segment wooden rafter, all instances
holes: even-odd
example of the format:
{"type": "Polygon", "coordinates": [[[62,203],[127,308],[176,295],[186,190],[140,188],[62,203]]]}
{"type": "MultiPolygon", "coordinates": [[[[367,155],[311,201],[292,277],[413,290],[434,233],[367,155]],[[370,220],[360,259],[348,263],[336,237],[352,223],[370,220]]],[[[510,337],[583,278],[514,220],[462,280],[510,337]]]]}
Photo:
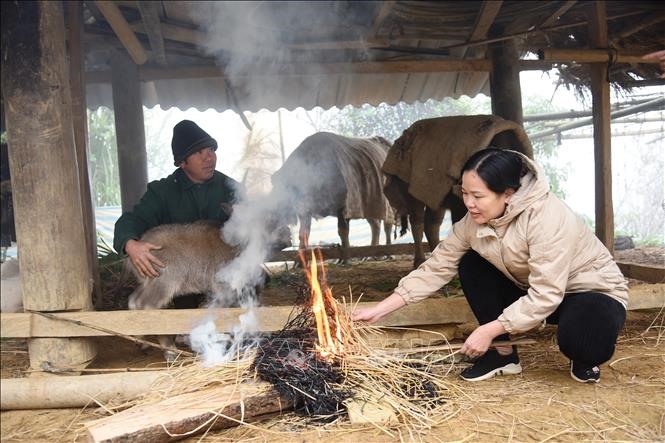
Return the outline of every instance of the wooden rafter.
{"type": "Polygon", "coordinates": [[[497,16],[503,2],[501,1],[496,1],[486,0],[482,4],[477,16],[471,33],[467,42],[472,42],[486,38],[488,32],[496,17],[497,16]]]}
{"type": "Polygon", "coordinates": [[[147,54],[133,31],[116,4],[112,1],[101,1],[97,0],[94,3],[103,15],[115,33],[118,38],[126,49],[135,64],[140,65],[144,64],[148,58],[147,54]]]}
{"type": "Polygon", "coordinates": [[[632,26],[617,34],[612,40],[613,42],[629,36],[644,29],[659,23],[665,21],[665,14],[661,13],[654,16],[649,16],[644,19],[639,21],[632,26]]]}
{"type": "Polygon", "coordinates": [[[150,1],[139,1],[137,4],[143,20],[145,30],[148,36],[152,50],[152,55],[159,65],[166,65],[166,56],[163,37],[161,29],[161,23],[158,10],[158,3],[150,1]]]}
{"type": "Polygon", "coordinates": [[[370,38],[376,37],[380,28],[382,24],[391,12],[395,5],[397,1],[384,1],[382,4],[380,9],[373,21],[371,30],[369,34],[370,38]]]}
{"type": "Polygon", "coordinates": [[[575,0],[568,0],[563,3],[557,10],[544,21],[540,24],[540,28],[544,27],[548,27],[553,25],[570,9],[578,2],[575,0]]]}

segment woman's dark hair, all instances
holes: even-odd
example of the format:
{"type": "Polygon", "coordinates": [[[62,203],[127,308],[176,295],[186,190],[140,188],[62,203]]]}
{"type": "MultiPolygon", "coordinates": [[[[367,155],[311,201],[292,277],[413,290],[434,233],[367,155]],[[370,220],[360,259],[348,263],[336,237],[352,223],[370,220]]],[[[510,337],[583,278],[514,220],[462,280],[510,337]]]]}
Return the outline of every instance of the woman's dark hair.
{"type": "Polygon", "coordinates": [[[474,153],[466,162],[463,167],[460,175],[468,171],[475,171],[478,175],[486,184],[489,189],[496,193],[501,193],[508,189],[518,190],[520,186],[520,179],[527,173],[527,168],[523,159],[520,155],[513,151],[490,147],[474,153]]]}

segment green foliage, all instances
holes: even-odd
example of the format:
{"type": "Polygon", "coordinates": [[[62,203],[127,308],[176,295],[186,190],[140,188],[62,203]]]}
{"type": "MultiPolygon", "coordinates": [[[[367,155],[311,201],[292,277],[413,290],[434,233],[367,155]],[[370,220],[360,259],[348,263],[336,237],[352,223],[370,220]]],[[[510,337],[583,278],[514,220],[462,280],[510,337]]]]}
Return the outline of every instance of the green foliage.
{"type": "MultiPolygon", "coordinates": [[[[558,161],[556,151],[559,144],[554,139],[548,138],[543,139],[532,140],[534,151],[535,160],[545,171],[549,180],[551,190],[558,196],[564,200],[566,196],[563,186],[567,178],[566,166],[558,165],[558,161]]],[[[523,101],[523,109],[524,115],[543,114],[552,113],[557,111],[549,100],[543,97],[530,97],[523,101]]],[[[545,125],[546,121],[541,121],[525,124],[525,130],[530,134],[537,133],[548,129],[545,125]]]]}
{"type": "Polygon", "coordinates": [[[102,107],[94,111],[88,111],[89,155],[89,167],[95,206],[120,206],[120,192],[117,153],[117,146],[115,134],[115,125],[113,111],[102,107]]]}
{"type": "Polygon", "coordinates": [[[317,130],[322,131],[327,130],[345,136],[366,138],[374,136],[381,136],[392,142],[399,137],[404,130],[417,120],[451,115],[486,114],[490,112],[489,99],[484,96],[476,99],[465,97],[458,100],[447,99],[442,101],[429,100],[423,103],[419,102],[411,104],[401,102],[393,106],[383,103],[375,107],[366,104],[360,107],[356,108],[349,105],[340,110],[335,108],[322,112],[317,130]]]}

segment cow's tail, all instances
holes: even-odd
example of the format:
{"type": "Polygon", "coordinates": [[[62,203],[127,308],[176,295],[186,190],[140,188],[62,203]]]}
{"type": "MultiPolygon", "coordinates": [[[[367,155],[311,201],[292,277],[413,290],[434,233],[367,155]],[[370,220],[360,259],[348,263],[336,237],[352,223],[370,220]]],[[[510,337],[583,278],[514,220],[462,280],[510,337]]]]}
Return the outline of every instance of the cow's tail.
{"type": "MultiPolygon", "coordinates": [[[[401,237],[405,235],[407,233],[408,229],[408,215],[401,215],[400,218],[400,227],[399,236],[401,237]]],[[[395,233],[395,237],[397,233],[397,231],[396,230],[395,233]]]]}

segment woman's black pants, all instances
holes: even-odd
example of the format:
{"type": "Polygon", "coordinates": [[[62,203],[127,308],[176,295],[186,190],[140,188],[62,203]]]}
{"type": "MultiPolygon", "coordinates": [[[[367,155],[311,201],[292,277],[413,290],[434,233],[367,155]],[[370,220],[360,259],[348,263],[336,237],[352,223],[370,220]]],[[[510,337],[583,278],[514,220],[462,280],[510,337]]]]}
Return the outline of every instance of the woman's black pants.
{"type": "MultiPolygon", "coordinates": [[[[605,294],[594,292],[583,292],[566,295],[560,305],[547,319],[547,323],[558,325],[557,338],[560,351],[570,359],[587,366],[596,366],[609,360],[614,352],[616,340],[625,320],[626,312],[623,306],[617,301],[605,294]]],[[[458,270],[463,291],[468,302],[480,325],[496,320],[505,308],[524,295],[525,291],[518,287],[500,271],[474,251],[469,251],[461,259],[458,270]]],[[[508,340],[508,333],[495,338],[499,340],[508,340]]]]}

